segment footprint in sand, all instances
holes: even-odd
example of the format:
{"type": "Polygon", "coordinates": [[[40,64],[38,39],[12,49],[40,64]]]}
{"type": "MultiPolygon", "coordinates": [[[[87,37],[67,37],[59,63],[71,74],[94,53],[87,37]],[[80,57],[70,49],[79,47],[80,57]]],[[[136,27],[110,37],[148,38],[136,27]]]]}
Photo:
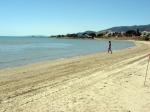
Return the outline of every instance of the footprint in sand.
{"type": "Polygon", "coordinates": [[[130,77],[132,74],[129,74],[130,77]]]}

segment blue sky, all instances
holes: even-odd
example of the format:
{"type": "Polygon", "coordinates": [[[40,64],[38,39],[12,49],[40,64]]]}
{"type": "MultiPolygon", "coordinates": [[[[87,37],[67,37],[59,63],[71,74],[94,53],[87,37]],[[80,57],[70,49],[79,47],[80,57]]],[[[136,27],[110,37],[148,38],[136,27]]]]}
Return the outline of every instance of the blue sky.
{"type": "Polygon", "coordinates": [[[62,34],[80,32],[88,30],[92,30],[96,31],[103,30],[103,29],[115,26],[133,25],[137,25],[150,24],[150,0],[0,0],[0,35],[43,35],[62,34]]]}

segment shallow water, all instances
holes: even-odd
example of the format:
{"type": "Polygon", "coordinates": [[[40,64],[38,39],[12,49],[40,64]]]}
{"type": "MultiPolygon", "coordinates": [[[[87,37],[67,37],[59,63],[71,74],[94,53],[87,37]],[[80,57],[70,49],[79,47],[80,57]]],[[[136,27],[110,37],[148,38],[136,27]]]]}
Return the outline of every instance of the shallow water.
{"type": "MultiPolygon", "coordinates": [[[[36,37],[0,37],[0,69],[5,68],[23,65],[37,62],[47,60],[52,60],[56,59],[65,58],[82,55],[90,54],[100,52],[106,52],[107,50],[108,44],[108,40],[91,40],[71,39],[61,39],[41,37],[42,38],[36,37]]],[[[134,45],[134,43],[126,41],[117,41],[113,40],[112,43],[112,48],[113,50],[117,50],[126,48],[133,47],[134,45]]]]}

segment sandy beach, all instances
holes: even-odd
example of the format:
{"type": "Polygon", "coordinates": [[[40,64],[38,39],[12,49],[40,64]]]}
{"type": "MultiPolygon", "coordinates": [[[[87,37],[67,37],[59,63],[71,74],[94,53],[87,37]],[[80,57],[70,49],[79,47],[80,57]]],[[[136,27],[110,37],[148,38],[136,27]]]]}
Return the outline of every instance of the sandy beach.
{"type": "Polygon", "coordinates": [[[150,112],[150,70],[149,70],[147,79],[145,87],[144,84],[144,78],[146,70],[148,60],[148,56],[146,55],[150,53],[150,46],[149,42],[139,41],[134,41],[136,45],[135,47],[113,52],[113,54],[103,53],[99,53],[85,56],[75,57],[70,59],[66,59],[53,61],[42,62],[34,64],[16,68],[10,69],[0,70],[0,112],[150,112]]]}

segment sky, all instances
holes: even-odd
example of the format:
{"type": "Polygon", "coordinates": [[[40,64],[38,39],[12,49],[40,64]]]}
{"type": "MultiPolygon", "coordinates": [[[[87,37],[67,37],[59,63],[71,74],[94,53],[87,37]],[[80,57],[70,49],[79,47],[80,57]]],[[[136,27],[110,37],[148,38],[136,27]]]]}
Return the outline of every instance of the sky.
{"type": "Polygon", "coordinates": [[[94,31],[98,31],[112,27],[117,26],[143,25],[150,24],[150,0],[0,0],[0,35],[11,36],[37,35],[53,35],[60,34],[75,33],[90,30],[94,31]]]}

